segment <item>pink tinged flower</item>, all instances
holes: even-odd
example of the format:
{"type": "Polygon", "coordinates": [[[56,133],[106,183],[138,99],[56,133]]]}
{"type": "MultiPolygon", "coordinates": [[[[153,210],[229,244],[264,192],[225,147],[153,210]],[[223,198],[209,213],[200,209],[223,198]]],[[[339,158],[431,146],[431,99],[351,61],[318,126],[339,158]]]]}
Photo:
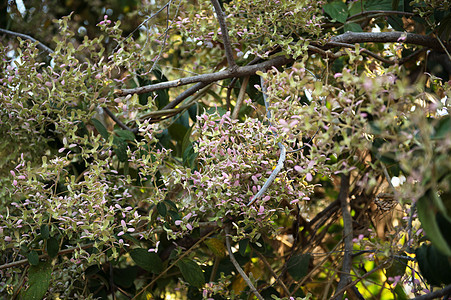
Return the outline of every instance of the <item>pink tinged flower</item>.
{"type": "Polygon", "coordinates": [[[306,175],[306,179],[308,182],[312,181],[313,178],[311,173],[307,173],[306,175]]]}
{"type": "Polygon", "coordinates": [[[334,78],[337,78],[342,77],[342,73],[335,73],[334,76],[334,78]]]}
{"type": "Polygon", "coordinates": [[[295,165],[294,170],[298,172],[302,172],[303,170],[303,168],[299,166],[296,166],[295,165]]]}
{"type": "Polygon", "coordinates": [[[178,226],[183,223],[182,222],[181,220],[177,220],[174,222],[176,226],[178,226]]]}
{"type": "Polygon", "coordinates": [[[12,240],[13,239],[9,236],[5,236],[4,240],[7,242],[11,242],[12,240]]]}
{"type": "Polygon", "coordinates": [[[257,192],[257,187],[256,186],[252,186],[252,191],[255,195],[257,192]]]}
{"type": "Polygon", "coordinates": [[[120,232],[119,232],[117,236],[121,236],[125,233],[122,231],[120,232]]]}
{"type": "Polygon", "coordinates": [[[191,230],[189,231],[193,230],[193,229],[192,225],[188,223],[186,226],[188,230],[191,230]]]}
{"type": "Polygon", "coordinates": [[[269,201],[271,197],[268,195],[264,197],[262,201],[264,202],[269,201]]]}
{"type": "Polygon", "coordinates": [[[11,175],[15,177],[16,175],[14,171],[12,170],[10,170],[11,175]]]}
{"type": "Polygon", "coordinates": [[[14,179],[13,181],[13,185],[16,186],[17,186],[18,183],[17,180],[14,179]]]}

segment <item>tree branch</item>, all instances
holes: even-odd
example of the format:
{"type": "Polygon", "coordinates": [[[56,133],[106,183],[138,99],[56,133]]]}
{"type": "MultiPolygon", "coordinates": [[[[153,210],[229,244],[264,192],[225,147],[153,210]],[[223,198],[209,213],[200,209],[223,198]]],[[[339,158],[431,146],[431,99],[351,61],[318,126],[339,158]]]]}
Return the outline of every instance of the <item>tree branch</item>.
{"type": "Polygon", "coordinates": [[[229,67],[232,70],[236,69],[237,67],[236,63],[233,57],[233,52],[231,46],[231,44],[229,38],[228,31],[225,20],[224,14],[218,1],[219,0],[211,0],[212,3],[214,7],[216,14],[221,30],[221,32],[223,40],[225,52],[229,67]]]}
{"type": "Polygon", "coordinates": [[[334,296],[336,298],[342,298],[344,293],[343,288],[348,285],[349,282],[351,282],[351,278],[350,274],[352,263],[353,238],[352,221],[352,217],[350,211],[350,207],[348,198],[349,186],[349,175],[341,174],[341,183],[340,190],[338,198],[340,202],[343,218],[343,223],[344,229],[343,231],[345,248],[342,268],[342,272],[338,286],[337,285],[337,290],[334,296]]]}
{"type": "Polygon", "coordinates": [[[227,224],[224,229],[226,234],[226,245],[229,255],[230,259],[232,263],[235,267],[238,272],[249,287],[250,289],[259,300],[264,300],[264,299],[257,290],[241,267],[237,261],[234,256],[231,248],[230,235],[230,224],[227,224]]]}
{"type": "MultiPolygon", "coordinates": [[[[416,298],[411,298],[411,300],[426,300],[439,298],[443,296],[450,295],[451,293],[451,285],[447,285],[447,286],[440,290],[423,295],[415,297],[416,298]]],[[[447,297],[446,299],[448,299],[447,297]]]]}
{"type": "MultiPolygon", "coordinates": [[[[148,85],[131,89],[115,90],[115,93],[120,96],[125,96],[131,94],[141,94],[163,89],[171,88],[194,83],[198,83],[197,91],[201,88],[200,82],[205,86],[212,82],[234,77],[241,77],[253,75],[258,71],[262,71],[270,69],[272,67],[278,67],[293,62],[294,60],[290,58],[286,58],[285,56],[278,56],[274,58],[258,64],[240,67],[233,71],[232,70],[228,70],[212,73],[187,77],[175,80],[148,85]]],[[[171,102],[164,109],[172,108],[176,106],[176,104],[171,107],[167,107],[173,103],[171,102]]]]}
{"type": "MultiPolygon", "coordinates": [[[[382,43],[397,42],[401,43],[419,45],[427,47],[438,51],[443,52],[443,48],[437,38],[418,34],[411,33],[397,32],[348,32],[331,38],[329,42],[348,43],[346,44],[364,43],[368,42],[377,43],[382,43]]],[[[450,49],[450,45],[444,44],[447,49],[450,49]]],[[[329,46],[334,46],[326,43],[326,47],[329,46]]]]}
{"type": "Polygon", "coordinates": [[[52,49],[45,45],[41,42],[35,39],[28,35],[15,32],[0,28],[0,33],[2,33],[13,36],[19,37],[25,40],[29,40],[33,42],[38,42],[37,47],[43,51],[44,51],[50,54],[54,53],[54,51],[52,49]]]}

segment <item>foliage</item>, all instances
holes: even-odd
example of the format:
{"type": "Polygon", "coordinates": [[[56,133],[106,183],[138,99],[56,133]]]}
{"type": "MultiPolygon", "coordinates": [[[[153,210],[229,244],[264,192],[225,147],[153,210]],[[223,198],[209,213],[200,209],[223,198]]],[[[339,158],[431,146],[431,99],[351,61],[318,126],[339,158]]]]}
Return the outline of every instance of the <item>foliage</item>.
{"type": "Polygon", "coordinates": [[[449,113],[451,58],[449,1],[340,1],[253,0],[249,1],[184,1],[154,2],[120,1],[65,3],[47,0],[42,6],[31,2],[24,10],[9,3],[1,13],[0,75],[0,202],[0,295],[28,299],[116,298],[257,299],[292,299],[360,297],[367,299],[402,299],[432,292],[433,288],[449,284],[451,248],[450,222],[451,120],[449,113]],[[224,11],[212,9],[217,3],[224,11]]]}

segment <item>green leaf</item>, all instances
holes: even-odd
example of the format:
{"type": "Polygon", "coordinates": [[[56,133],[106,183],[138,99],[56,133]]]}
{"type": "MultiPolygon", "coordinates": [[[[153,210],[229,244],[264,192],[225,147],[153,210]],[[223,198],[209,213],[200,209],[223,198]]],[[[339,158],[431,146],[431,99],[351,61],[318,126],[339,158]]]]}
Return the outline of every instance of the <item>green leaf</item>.
{"type": "Polygon", "coordinates": [[[248,248],[249,243],[249,239],[243,239],[241,240],[240,240],[238,244],[239,246],[239,253],[243,256],[245,256],[247,248],[248,248]]]}
{"type": "Polygon", "coordinates": [[[31,265],[38,265],[39,263],[39,256],[37,252],[33,250],[29,252],[27,256],[28,260],[31,265]]]}
{"type": "Polygon", "coordinates": [[[367,0],[364,5],[366,11],[375,10],[383,10],[387,11],[392,10],[392,1],[394,0],[367,0]]]}
{"type": "MultiPolygon", "coordinates": [[[[386,269],[386,278],[390,277],[394,278],[396,276],[402,276],[406,273],[405,272],[407,266],[408,260],[407,258],[395,257],[392,262],[390,266],[386,269]]],[[[399,256],[404,256],[407,254],[402,251],[396,254],[399,256]]]]}
{"type": "Polygon", "coordinates": [[[135,266],[131,267],[123,268],[120,269],[118,268],[114,268],[113,271],[114,279],[114,283],[123,288],[127,288],[127,289],[133,286],[134,280],[137,278],[138,268],[135,266]]]}
{"type": "Polygon", "coordinates": [[[191,285],[195,287],[200,288],[205,284],[205,278],[202,270],[197,263],[192,260],[188,259],[183,259],[176,264],[177,266],[180,270],[184,279],[191,285]]]}
{"type": "Polygon", "coordinates": [[[113,141],[114,146],[114,150],[120,162],[124,162],[128,161],[127,148],[127,143],[121,138],[117,136],[114,136],[113,141]]]}
{"type": "Polygon", "coordinates": [[[451,266],[448,257],[444,255],[433,245],[429,245],[423,244],[421,247],[416,249],[415,252],[416,258],[418,262],[421,273],[428,282],[429,284],[437,286],[441,284],[447,284],[451,283],[451,266]]]}
{"type": "Polygon", "coordinates": [[[290,275],[296,280],[301,280],[306,274],[307,276],[310,259],[310,254],[302,254],[300,255],[296,255],[290,258],[290,259],[287,263],[287,270],[290,275]]]}
{"type": "Polygon", "coordinates": [[[152,252],[148,252],[148,250],[141,248],[137,248],[130,251],[130,255],[134,262],[140,267],[145,270],[156,274],[160,273],[163,269],[163,263],[161,259],[156,253],[152,252]]]}
{"type": "Polygon", "coordinates": [[[437,209],[432,198],[437,197],[434,191],[428,190],[425,195],[420,198],[417,202],[417,209],[419,218],[426,233],[428,238],[432,241],[433,245],[438,249],[444,254],[451,257],[451,249],[441,231],[436,219],[437,209]]]}
{"type": "Polygon", "coordinates": [[[135,136],[134,133],[128,130],[116,129],[114,132],[121,138],[126,141],[133,141],[135,140],[135,136]]]}
{"type": "Polygon", "coordinates": [[[182,124],[174,123],[168,129],[171,136],[177,141],[182,143],[185,136],[187,132],[187,128],[183,125],[182,124]]]}
{"type": "Polygon", "coordinates": [[[333,19],[336,20],[341,23],[345,23],[347,19],[348,15],[348,12],[346,4],[342,1],[338,0],[336,1],[330,2],[323,6],[324,11],[333,19]]]}
{"type": "Polygon", "coordinates": [[[50,261],[45,261],[47,262],[42,262],[35,266],[31,266],[28,271],[28,281],[29,287],[21,296],[22,299],[28,299],[32,300],[36,299],[43,299],[43,298],[49,287],[50,282],[51,278],[52,269],[52,265],[50,261]]]}
{"type": "Polygon", "coordinates": [[[92,118],[91,121],[95,127],[96,129],[99,133],[104,139],[108,139],[109,135],[108,131],[102,123],[96,119],[92,118]]]}
{"type": "Polygon", "coordinates": [[[226,256],[226,252],[224,242],[220,240],[217,238],[210,238],[204,242],[207,246],[213,253],[216,257],[222,258],[226,256]]]}
{"type": "Polygon", "coordinates": [[[348,23],[344,24],[344,31],[347,32],[347,31],[354,32],[363,32],[363,30],[359,24],[355,23],[348,23]]]}
{"type": "Polygon", "coordinates": [[[59,249],[59,243],[57,239],[53,237],[52,237],[47,240],[47,244],[46,245],[47,249],[46,250],[48,255],[52,258],[56,257],[58,255],[59,249]]]}
{"type": "Polygon", "coordinates": [[[49,237],[50,232],[49,231],[49,226],[47,224],[43,224],[42,226],[41,224],[40,230],[40,234],[42,239],[47,240],[49,237]]]}
{"type": "Polygon", "coordinates": [[[175,211],[171,210],[168,211],[170,212],[168,212],[171,217],[171,219],[175,222],[177,220],[181,220],[181,218],[179,214],[175,211]]]}
{"type": "Polygon", "coordinates": [[[167,208],[164,202],[159,202],[157,205],[157,210],[159,214],[163,217],[166,217],[167,213],[167,208]]]}

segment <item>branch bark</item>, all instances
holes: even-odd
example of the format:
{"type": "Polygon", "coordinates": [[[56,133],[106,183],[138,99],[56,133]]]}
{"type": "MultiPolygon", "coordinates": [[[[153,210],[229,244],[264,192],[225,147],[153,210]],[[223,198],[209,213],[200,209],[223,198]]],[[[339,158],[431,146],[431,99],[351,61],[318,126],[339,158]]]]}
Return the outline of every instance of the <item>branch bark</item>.
{"type": "Polygon", "coordinates": [[[352,221],[352,217],[350,211],[350,207],[348,199],[349,185],[349,175],[344,175],[344,173],[341,177],[341,183],[340,190],[338,198],[339,199],[343,217],[343,221],[344,229],[343,231],[345,248],[342,268],[342,272],[339,283],[337,287],[337,291],[333,297],[342,299],[344,293],[343,288],[349,284],[352,280],[350,274],[352,263],[353,238],[352,221]]]}
{"type": "Polygon", "coordinates": [[[37,47],[43,51],[47,52],[48,54],[52,54],[54,51],[50,48],[41,42],[28,35],[11,31],[4,29],[0,28],[0,33],[2,33],[13,36],[19,37],[25,40],[29,40],[33,42],[38,42],[37,47]]]}
{"type": "MultiPolygon", "coordinates": [[[[442,289],[428,294],[415,297],[416,298],[411,298],[411,300],[426,300],[439,298],[443,296],[446,296],[451,294],[451,285],[448,285],[442,289]]],[[[446,299],[448,299],[447,297],[446,299]]]]}
{"type": "MultiPolygon", "coordinates": [[[[424,46],[441,52],[444,50],[440,43],[438,39],[434,37],[411,33],[397,32],[347,32],[337,36],[332,37],[329,42],[348,43],[346,44],[364,43],[368,42],[377,43],[387,43],[398,42],[407,44],[411,44],[424,46]]],[[[451,48],[449,44],[444,44],[449,51],[451,48]]],[[[334,46],[326,44],[326,47],[330,48],[334,46]]]]}
{"type": "Polygon", "coordinates": [[[250,289],[256,297],[260,300],[264,300],[264,299],[257,290],[243,270],[237,261],[234,256],[231,248],[230,235],[230,224],[226,225],[224,229],[226,234],[226,244],[230,259],[231,259],[232,263],[235,267],[238,272],[249,287],[250,289]]]}
{"type": "Polygon", "coordinates": [[[224,14],[218,1],[219,0],[211,0],[212,3],[214,7],[219,24],[221,29],[221,33],[223,40],[225,52],[229,67],[233,70],[237,68],[236,62],[235,61],[233,57],[233,53],[226,24],[224,14]]]}
{"type": "MultiPolygon", "coordinates": [[[[163,89],[171,88],[194,83],[202,83],[206,85],[212,82],[234,77],[241,77],[253,75],[258,71],[264,71],[269,69],[272,67],[278,67],[295,61],[291,58],[287,58],[284,56],[277,56],[277,57],[258,64],[240,67],[235,70],[227,70],[214,73],[193,76],[165,82],[158,83],[131,89],[116,90],[115,93],[120,96],[125,96],[131,94],[141,94],[163,89]]],[[[166,107],[163,109],[172,108],[174,107],[166,107]]]]}

